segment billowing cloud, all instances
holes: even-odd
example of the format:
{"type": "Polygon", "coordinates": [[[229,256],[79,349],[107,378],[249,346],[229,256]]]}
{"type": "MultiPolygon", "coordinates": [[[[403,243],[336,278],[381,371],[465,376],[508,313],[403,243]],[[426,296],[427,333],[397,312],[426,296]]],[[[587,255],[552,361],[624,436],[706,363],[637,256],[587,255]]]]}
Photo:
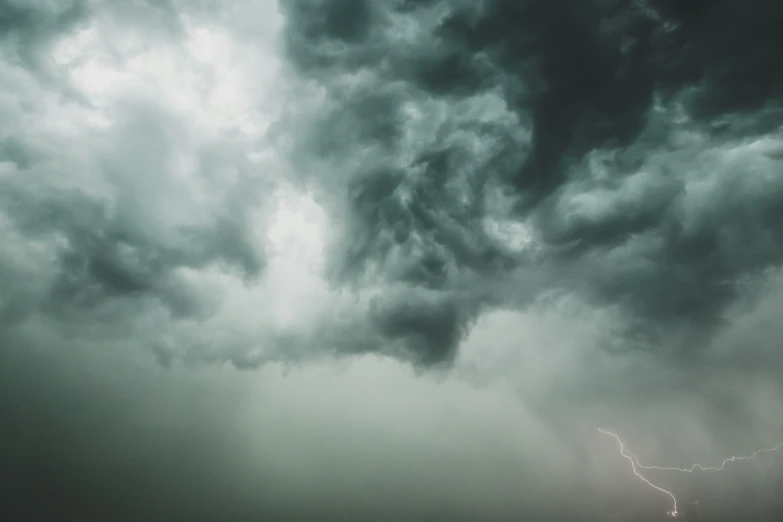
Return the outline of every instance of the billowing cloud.
{"type": "MultiPolygon", "coordinates": [[[[781,9],[769,2],[368,0],[192,1],[0,0],[0,417],[0,484],[9,500],[0,510],[8,520],[618,520],[656,519],[668,509],[667,498],[639,483],[598,426],[618,431],[645,463],[709,462],[779,442],[783,411],[779,349],[783,240],[778,223],[783,207],[780,46],[781,9]]],[[[714,520],[780,520],[781,457],[773,455],[725,474],[653,477],[678,494],[686,516],[714,520]]]]}
{"type": "MultiPolygon", "coordinates": [[[[568,7],[540,2],[448,2],[360,3],[346,15],[340,2],[283,2],[287,11],[286,44],[292,62],[326,92],[326,102],[305,118],[312,137],[298,147],[326,172],[312,180],[339,195],[346,210],[344,243],[335,255],[337,274],[355,276],[381,263],[380,277],[448,291],[475,277],[484,282],[532,271],[553,272],[560,279],[521,292],[538,292],[556,285],[586,295],[598,305],[622,306],[636,326],[650,334],[679,328],[701,337],[712,332],[744,285],[780,263],[780,237],[775,232],[781,195],[778,171],[780,143],[772,121],[779,110],[772,54],[775,30],[769,21],[781,14],[720,3],[693,12],[670,3],[614,2],[571,2],[568,7]],[[520,253],[491,233],[498,222],[517,223],[531,239],[520,253]]],[[[507,300],[486,294],[479,301],[507,300]]]]}

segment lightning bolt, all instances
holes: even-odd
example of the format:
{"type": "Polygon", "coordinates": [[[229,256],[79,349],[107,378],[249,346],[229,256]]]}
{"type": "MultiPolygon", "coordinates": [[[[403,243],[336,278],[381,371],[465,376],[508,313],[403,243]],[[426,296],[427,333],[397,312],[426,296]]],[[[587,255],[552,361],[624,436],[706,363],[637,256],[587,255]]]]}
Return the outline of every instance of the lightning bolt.
{"type": "MultiPolygon", "coordinates": [[[[678,517],[677,500],[673,493],[663,488],[652,483],[639,472],[639,470],[675,471],[691,473],[697,469],[704,471],[720,471],[724,470],[726,465],[731,462],[755,459],[760,454],[780,451],[783,447],[783,442],[771,448],[760,449],[747,456],[734,456],[724,459],[719,466],[704,466],[700,464],[694,464],[689,468],[670,467],[640,464],[637,456],[626,449],[624,444],[617,434],[599,428],[598,431],[614,438],[617,442],[620,448],[621,455],[630,462],[633,473],[640,479],[651,487],[669,496],[672,500],[672,509],[666,514],[673,517],[678,517]]],[[[698,500],[696,504],[698,508],[698,500]]]]}
{"type": "Polygon", "coordinates": [[[783,442],[771,448],[760,449],[747,456],[734,456],[724,459],[720,465],[721,466],[703,466],[700,464],[693,464],[690,468],[664,467],[651,465],[647,466],[640,464],[637,457],[636,462],[637,466],[641,469],[668,471],[677,471],[691,473],[697,469],[704,471],[723,471],[727,463],[731,462],[747,460],[753,460],[759,455],[763,453],[778,452],[783,446],[783,442]]]}
{"type": "Polygon", "coordinates": [[[651,487],[667,495],[672,501],[672,509],[666,513],[672,517],[676,517],[679,513],[677,509],[677,500],[675,496],[672,492],[654,484],[642,475],[637,469],[637,459],[636,455],[626,450],[624,444],[618,435],[608,431],[599,428],[599,432],[613,437],[617,441],[622,456],[630,462],[633,473],[641,480],[651,487]]]}

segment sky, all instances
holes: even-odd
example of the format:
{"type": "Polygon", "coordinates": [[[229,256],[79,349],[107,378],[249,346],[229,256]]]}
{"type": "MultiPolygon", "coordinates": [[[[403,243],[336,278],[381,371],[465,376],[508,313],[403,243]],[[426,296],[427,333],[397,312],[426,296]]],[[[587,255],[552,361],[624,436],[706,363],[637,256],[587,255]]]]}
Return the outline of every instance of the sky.
{"type": "MultiPolygon", "coordinates": [[[[671,498],[638,480],[605,429],[618,433],[643,464],[670,466],[710,465],[783,442],[783,322],[783,128],[783,4],[763,0],[0,0],[0,519],[12,521],[408,521],[651,522],[666,520],[671,498]]],[[[783,453],[769,453],[714,473],[644,472],[648,479],[675,494],[685,520],[767,522],[783,517],[783,453]]]]}

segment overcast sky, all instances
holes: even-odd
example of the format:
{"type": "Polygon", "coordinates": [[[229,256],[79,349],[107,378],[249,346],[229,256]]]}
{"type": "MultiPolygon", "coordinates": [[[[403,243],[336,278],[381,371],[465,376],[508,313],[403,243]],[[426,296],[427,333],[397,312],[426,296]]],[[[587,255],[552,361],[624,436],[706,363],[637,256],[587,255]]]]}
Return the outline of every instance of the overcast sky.
{"type": "MultiPolygon", "coordinates": [[[[12,521],[335,521],[628,522],[665,520],[672,499],[638,480],[604,428],[620,434],[644,465],[718,465],[723,458],[774,446],[783,440],[783,67],[783,4],[768,0],[0,0],[0,519],[12,521]]],[[[729,464],[721,473],[648,472],[647,478],[674,493],[686,520],[764,522],[783,519],[783,454],[765,453],[755,461],[729,464]]]]}

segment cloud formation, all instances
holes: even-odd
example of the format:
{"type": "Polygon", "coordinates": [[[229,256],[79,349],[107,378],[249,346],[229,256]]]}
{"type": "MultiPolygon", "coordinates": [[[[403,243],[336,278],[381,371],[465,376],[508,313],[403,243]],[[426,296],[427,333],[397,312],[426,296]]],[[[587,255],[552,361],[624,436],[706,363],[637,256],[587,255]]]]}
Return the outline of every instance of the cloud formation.
{"type": "MultiPolygon", "coordinates": [[[[0,413],[7,428],[0,450],[0,483],[11,501],[1,508],[10,520],[552,520],[657,520],[667,502],[633,481],[612,444],[595,435],[598,426],[617,430],[646,461],[706,461],[778,440],[783,410],[779,355],[783,208],[780,37],[783,9],[771,2],[586,1],[346,0],[221,1],[0,0],[0,413]]],[[[781,459],[777,458],[725,475],[692,481],[661,477],[707,520],[780,520],[781,459]],[[753,501],[738,485],[753,484],[753,501]]]]}
{"type": "MultiPolygon", "coordinates": [[[[691,11],[673,3],[635,2],[571,2],[568,7],[540,2],[441,2],[361,3],[347,14],[340,2],[285,2],[287,53],[297,68],[327,91],[327,104],[306,117],[313,137],[297,148],[328,172],[312,181],[341,196],[347,212],[344,241],[335,255],[337,275],[355,277],[377,263],[383,267],[378,276],[448,292],[475,277],[483,283],[532,271],[552,272],[546,283],[523,293],[539,292],[555,285],[587,296],[598,305],[621,306],[637,328],[650,334],[675,328],[700,336],[710,335],[745,284],[780,264],[781,239],[775,231],[782,192],[777,173],[780,151],[774,114],[778,114],[780,81],[774,73],[772,20],[782,15],[765,4],[753,10],[718,2],[691,11]],[[499,221],[516,223],[530,239],[519,252],[495,233],[499,221]]],[[[479,297],[479,301],[504,302],[508,296],[479,297]]]]}

